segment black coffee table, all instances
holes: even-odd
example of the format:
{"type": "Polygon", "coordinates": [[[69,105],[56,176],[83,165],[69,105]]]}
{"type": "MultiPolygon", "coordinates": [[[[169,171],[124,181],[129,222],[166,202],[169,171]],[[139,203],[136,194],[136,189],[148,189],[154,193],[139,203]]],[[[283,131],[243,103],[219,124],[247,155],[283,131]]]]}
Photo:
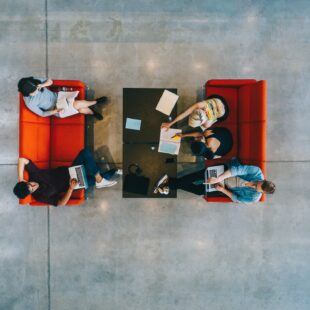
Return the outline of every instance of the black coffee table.
{"type": "MultiPolygon", "coordinates": [[[[177,192],[172,190],[168,195],[153,194],[153,188],[155,183],[162,175],[166,173],[171,177],[176,177],[177,173],[177,156],[168,154],[159,153],[158,148],[160,132],[160,127],[161,123],[170,121],[169,117],[155,110],[159,100],[165,89],[123,88],[123,169],[124,173],[123,178],[123,197],[130,198],[148,197],[151,198],[177,198],[177,192]],[[146,194],[140,194],[124,191],[124,183],[128,169],[131,164],[137,164],[143,171],[139,174],[149,179],[149,186],[146,194]],[[127,117],[141,120],[141,127],[140,131],[131,130],[125,128],[126,121],[127,117]]],[[[176,105],[171,113],[170,117],[175,118],[177,114],[176,105]]],[[[178,89],[166,89],[176,94],[178,89]]]]}

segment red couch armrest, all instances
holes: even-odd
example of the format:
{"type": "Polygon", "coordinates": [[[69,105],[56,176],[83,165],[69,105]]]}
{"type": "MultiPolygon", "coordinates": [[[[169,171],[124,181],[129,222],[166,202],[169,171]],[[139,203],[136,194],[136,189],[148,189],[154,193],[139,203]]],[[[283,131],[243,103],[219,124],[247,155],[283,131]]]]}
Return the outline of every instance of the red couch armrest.
{"type": "Polygon", "coordinates": [[[213,79],[206,82],[206,86],[211,86],[230,87],[240,87],[246,85],[255,83],[257,81],[254,79],[213,79]]]}

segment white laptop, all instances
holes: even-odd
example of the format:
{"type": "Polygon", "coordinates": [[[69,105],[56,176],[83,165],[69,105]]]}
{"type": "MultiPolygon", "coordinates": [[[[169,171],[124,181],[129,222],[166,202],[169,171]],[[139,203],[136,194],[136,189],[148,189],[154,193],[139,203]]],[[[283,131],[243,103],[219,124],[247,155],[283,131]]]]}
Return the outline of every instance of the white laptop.
{"type": "MultiPolygon", "coordinates": [[[[225,171],[224,166],[225,165],[218,165],[216,166],[212,166],[207,168],[205,172],[205,182],[207,182],[207,179],[211,177],[217,177],[223,173],[225,171]]],[[[216,191],[215,186],[217,184],[206,184],[206,192],[212,192],[216,191]]],[[[220,183],[224,185],[224,182],[222,182],[220,183]]]]}
{"type": "Polygon", "coordinates": [[[88,184],[86,176],[85,169],[83,165],[79,165],[75,166],[69,167],[69,172],[71,180],[72,179],[76,179],[78,182],[74,189],[86,189],[88,188],[88,184]]]}

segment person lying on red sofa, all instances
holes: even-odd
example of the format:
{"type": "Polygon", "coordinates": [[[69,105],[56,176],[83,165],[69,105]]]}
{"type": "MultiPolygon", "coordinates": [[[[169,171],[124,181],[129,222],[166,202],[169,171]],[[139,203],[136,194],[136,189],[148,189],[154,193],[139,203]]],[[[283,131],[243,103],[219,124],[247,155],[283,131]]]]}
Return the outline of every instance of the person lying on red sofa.
{"type": "Polygon", "coordinates": [[[162,123],[161,128],[165,128],[168,129],[178,122],[189,116],[188,125],[193,128],[200,127],[204,130],[212,126],[216,122],[223,121],[227,118],[229,113],[229,109],[227,104],[225,100],[220,96],[212,95],[205,100],[194,104],[187,109],[176,117],[175,119],[168,123],[162,123]]]}
{"type": "Polygon", "coordinates": [[[210,178],[205,181],[205,169],[184,176],[180,178],[169,178],[168,175],[163,176],[156,184],[154,192],[156,190],[162,194],[168,194],[170,189],[181,189],[199,195],[205,195],[205,182],[212,184],[216,184],[216,189],[229,197],[234,202],[252,203],[260,200],[262,193],[269,194],[273,194],[275,191],[275,184],[270,181],[265,180],[265,179],[260,168],[256,166],[247,165],[243,165],[234,157],[228,164],[228,170],[227,170],[217,178],[210,178]],[[220,182],[224,181],[224,187],[220,182]]]}
{"type": "MultiPolygon", "coordinates": [[[[31,194],[37,201],[55,206],[63,206],[67,204],[78,181],[70,178],[68,167],[64,166],[52,169],[39,169],[31,160],[24,158],[18,158],[18,181],[13,190],[14,194],[19,198],[22,199],[31,194]],[[29,181],[23,180],[24,170],[25,168],[29,174],[29,181]]],[[[87,181],[89,186],[95,186],[98,188],[110,187],[118,183],[115,181],[108,181],[115,174],[122,174],[121,170],[113,169],[101,174],[99,169],[94,160],[89,149],[82,149],[70,166],[83,165],[87,176],[87,181]]]]}
{"type": "Polygon", "coordinates": [[[79,113],[92,115],[99,120],[103,119],[102,115],[94,109],[94,105],[105,103],[108,99],[104,96],[92,101],[80,100],[75,99],[78,95],[78,91],[72,92],[62,92],[62,99],[58,98],[58,93],[49,90],[45,87],[51,86],[53,83],[52,79],[40,78],[27,77],[21,79],[18,83],[18,91],[22,93],[26,106],[34,113],[40,116],[45,117],[53,115],[60,117],[67,117],[79,113]],[[62,106],[64,108],[57,108],[57,102],[58,106],[62,106]]]}

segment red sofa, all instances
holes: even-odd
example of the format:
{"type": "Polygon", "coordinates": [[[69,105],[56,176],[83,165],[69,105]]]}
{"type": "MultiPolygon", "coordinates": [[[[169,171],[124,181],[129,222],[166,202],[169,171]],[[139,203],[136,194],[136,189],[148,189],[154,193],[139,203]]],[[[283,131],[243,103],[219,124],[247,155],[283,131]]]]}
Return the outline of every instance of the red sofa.
{"type": "MultiPolygon", "coordinates": [[[[214,127],[219,126],[227,127],[232,132],[233,138],[233,148],[228,154],[221,158],[210,161],[206,161],[206,166],[210,166],[228,161],[235,156],[244,164],[255,165],[260,167],[266,178],[266,80],[257,81],[253,79],[241,80],[208,80],[205,86],[206,96],[215,95],[219,95],[226,99],[228,106],[229,104],[230,112],[228,117],[225,121],[214,124],[214,127]]],[[[210,202],[231,202],[231,199],[227,197],[209,197],[205,196],[205,199],[210,202]]],[[[265,195],[262,195],[261,201],[265,201],[265,195]]]]}
{"type": "MultiPolygon", "coordinates": [[[[84,115],[78,114],[67,118],[47,117],[40,117],[33,113],[26,107],[22,94],[19,95],[20,105],[19,138],[19,156],[30,159],[39,167],[44,169],[53,168],[64,165],[70,165],[80,150],[84,148],[85,126],[85,119],[84,115]]],[[[60,80],[54,80],[53,85],[49,88],[53,91],[58,91],[66,87],[68,91],[79,91],[78,99],[85,99],[85,88],[84,83],[80,81],[60,80]]],[[[76,205],[84,202],[84,190],[74,191],[67,205],[76,205]]],[[[36,201],[30,194],[27,198],[18,200],[20,204],[28,204],[32,206],[42,206],[47,205],[36,201]]],[[[25,171],[24,179],[28,180],[28,173],[25,171]]]]}

